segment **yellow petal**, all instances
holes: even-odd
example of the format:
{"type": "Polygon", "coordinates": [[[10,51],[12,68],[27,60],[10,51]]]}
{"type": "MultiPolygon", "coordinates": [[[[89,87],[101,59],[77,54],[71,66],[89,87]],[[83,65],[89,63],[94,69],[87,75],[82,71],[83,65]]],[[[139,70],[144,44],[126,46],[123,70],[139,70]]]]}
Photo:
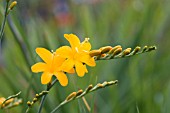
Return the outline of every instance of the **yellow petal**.
{"type": "Polygon", "coordinates": [[[52,63],[53,55],[50,51],[44,48],[36,48],[36,52],[42,59],[42,60],[48,64],[51,64],[52,63]]]}
{"type": "Polygon", "coordinates": [[[83,77],[85,73],[86,72],[87,72],[86,66],[81,63],[82,62],[76,61],[75,65],[76,69],[76,71],[79,77],[83,77]]]}
{"type": "Polygon", "coordinates": [[[61,71],[62,70],[66,72],[68,72],[74,67],[74,63],[73,59],[68,59],[64,61],[61,67],[61,71]]]}
{"type": "Polygon", "coordinates": [[[1,105],[6,99],[3,97],[1,97],[0,100],[0,107],[1,105]]]}
{"type": "Polygon", "coordinates": [[[58,72],[56,73],[55,74],[55,75],[59,81],[59,83],[63,86],[67,86],[68,82],[68,78],[67,78],[66,74],[65,74],[62,72],[58,72]]]}
{"type": "Polygon", "coordinates": [[[56,54],[62,56],[60,57],[68,58],[72,56],[73,56],[72,53],[72,49],[68,46],[63,46],[61,47],[56,50],[56,54]]]}
{"type": "Polygon", "coordinates": [[[96,64],[94,58],[87,54],[88,55],[82,55],[82,58],[81,56],[79,60],[84,63],[88,65],[93,67],[97,65],[96,64]]]}
{"type": "Polygon", "coordinates": [[[69,42],[72,48],[74,49],[74,48],[79,46],[80,45],[80,41],[78,37],[76,35],[72,34],[64,34],[64,36],[69,42]]]}
{"type": "Polygon", "coordinates": [[[45,63],[40,62],[35,64],[31,67],[32,72],[36,73],[45,71],[46,69],[47,68],[45,63]]]}
{"type": "Polygon", "coordinates": [[[68,73],[73,74],[75,73],[75,69],[73,67],[72,69],[68,71],[68,73]]]}
{"type": "Polygon", "coordinates": [[[88,71],[85,64],[84,66],[83,64],[85,71],[85,73],[88,73],[88,71]]]}
{"type": "Polygon", "coordinates": [[[61,71],[61,68],[60,68],[63,63],[65,60],[66,59],[58,55],[55,55],[53,61],[51,68],[53,68],[51,70],[55,71],[53,72],[60,71],[61,71]]]}
{"type": "Polygon", "coordinates": [[[53,74],[48,72],[44,72],[41,77],[41,83],[44,84],[48,84],[50,82],[53,75],[53,74]]]}
{"type": "Polygon", "coordinates": [[[81,50],[90,51],[91,47],[91,45],[88,41],[88,40],[85,39],[81,44],[79,48],[81,50]]]}

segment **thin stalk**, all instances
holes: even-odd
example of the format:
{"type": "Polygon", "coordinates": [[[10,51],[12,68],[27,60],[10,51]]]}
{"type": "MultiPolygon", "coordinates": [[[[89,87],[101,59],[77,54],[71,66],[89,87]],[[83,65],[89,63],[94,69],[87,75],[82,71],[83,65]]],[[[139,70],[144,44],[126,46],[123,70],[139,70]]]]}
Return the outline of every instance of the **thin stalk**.
{"type": "Polygon", "coordinates": [[[8,11],[9,2],[8,0],[5,7],[4,18],[1,26],[0,35],[0,44],[3,36],[5,24],[7,19],[8,11]]]}
{"type": "Polygon", "coordinates": [[[5,24],[7,19],[8,11],[9,1],[7,1],[6,4],[5,9],[4,16],[1,27],[0,32],[0,54],[1,52],[1,48],[2,44],[1,46],[2,41],[1,43],[4,31],[5,24]]]}
{"type": "Polygon", "coordinates": [[[64,101],[56,107],[51,113],[55,113],[60,107],[66,104],[66,101],[64,101]]]}
{"type": "MultiPolygon", "coordinates": [[[[47,94],[43,95],[43,96],[41,100],[40,106],[37,113],[41,113],[43,105],[44,105],[44,101],[45,101],[47,94]]],[[[46,91],[49,91],[54,85],[58,80],[57,77],[52,83],[47,85],[47,87],[46,91]]]]}
{"type": "Polygon", "coordinates": [[[86,97],[82,97],[82,99],[89,113],[91,110],[91,109],[88,103],[85,98],[86,97]]]}

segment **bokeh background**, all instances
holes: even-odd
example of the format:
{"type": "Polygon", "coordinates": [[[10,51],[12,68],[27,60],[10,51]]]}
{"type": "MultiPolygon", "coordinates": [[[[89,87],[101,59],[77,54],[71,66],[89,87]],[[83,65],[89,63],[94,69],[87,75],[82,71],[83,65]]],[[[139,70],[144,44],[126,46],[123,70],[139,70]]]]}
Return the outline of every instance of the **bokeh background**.
{"type": "MultiPolygon", "coordinates": [[[[97,61],[97,66],[93,68],[88,67],[89,73],[82,78],[76,76],[78,75],[68,75],[69,79],[69,83],[67,87],[63,87],[57,83],[50,92],[45,102],[43,113],[48,113],[56,106],[65,99],[68,94],[79,89],[85,89],[90,84],[95,84],[106,81],[115,80],[119,81],[118,85],[105,88],[99,91],[89,94],[85,97],[91,108],[91,113],[170,113],[170,74],[169,70],[170,64],[170,54],[169,50],[170,38],[170,0],[17,0],[18,3],[16,7],[10,14],[5,29],[0,56],[0,96],[7,97],[20,91],[22,91],[21,98],[23,98],[23,104],[8,111],[0,111],[0,112],[23,113],[26,109],[26,102],[34,97],[35,94],[40,92],[46,88],[46,86],[41,84],[40,81],[41,74],[33,74],[29,68],[36,62],[40,61],[35,52],[35,47],[44,47],[50,50],[54,50],[60,46],[69,44],[63,36],[66,33],[74,33],[83,41],[85,37],[89,37],[92,45],[92,49],[97,49],[103,46],[111,45],[112,46],[120,45],[124,48],[130,47],[134,48],[135,46],[156,45],[158,50],[152,52],[134,56],[129,58],[119,59],[115,59],[107,61],[97,61]],[[8,26],[12,26],[13,30],[8,26]]],[[[81,99],[79,99],[67,104],[59,109],[58,113],[88,113],[87,109],[81,99]]],[[[5,0],[0,0],[0,22],[2,23],[5,0]]],[[[33,113],[37,112],[39,103],[36,103],[30,112],[33,113]]]]}

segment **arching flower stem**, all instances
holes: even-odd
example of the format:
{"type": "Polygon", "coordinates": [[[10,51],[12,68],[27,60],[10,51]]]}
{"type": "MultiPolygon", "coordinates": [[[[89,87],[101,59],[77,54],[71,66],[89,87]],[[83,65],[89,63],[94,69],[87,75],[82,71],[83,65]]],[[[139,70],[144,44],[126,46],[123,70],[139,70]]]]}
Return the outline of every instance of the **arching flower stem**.
{"type": "MultiPolygon", "coordinates": [[[[41,100],[40,106],[37,113],[41,113],[42,108],[44,104],[44,102],[48,93],[44,95],[41,100]]],[[[48,91],[53,87],[56,82],[58,82],[58,79],[56,77],[54,81],[53,79],[53,82],[48,84],[47,87],[46,91],[48,91]]]]}

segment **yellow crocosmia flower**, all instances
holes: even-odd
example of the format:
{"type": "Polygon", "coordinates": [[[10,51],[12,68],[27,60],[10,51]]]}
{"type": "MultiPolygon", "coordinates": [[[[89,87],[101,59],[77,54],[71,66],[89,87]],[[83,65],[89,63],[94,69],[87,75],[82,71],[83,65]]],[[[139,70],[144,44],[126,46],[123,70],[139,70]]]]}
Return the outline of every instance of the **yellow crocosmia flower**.
{"type": "Polygon", "coordinates": [[[5,98],[4,97],[0,97],[0,107],[5,100],[5,98]]]}
{"type": "MultiPolygon", "coordinates": [[[[42,76],[41,77],[41,83],[44,84],[48,84],[50,82],[53,75],[56,76],[62,86],[66,86],[68,83],[68,79],[66,75],[61,69],[60,67],[65,60],[65,58],[61,57],[54,52],[51,53],[51,52],[44,48],[36,48],[36,53],[41,57],[44,62],[39,62],[35,64],[31,67],[32,72],[38,73],[39,72],[43,72],[42,76]]],[[[73,68],[67,71],[66,72],[70,73],[74,73],[74,69],[73,68]]]]}
{"type": "Polygon", "coordinates": [[[2,104],[6,99],[4,97],[0,97],[0,106],[3,107],[7,106],[8,105],[15,100],[13,99],[15,98],[12,98],[8,100],[2,105],[2,104]]]}
{"type": "Polygon", "coordinates": [[[72,47],[67,46],[63,46],[56,50],[56,53],[60,55],[62,57],[67,59],[63,62],[63,63],[61,67],[63,71],[67,71],[73,68],[74,66],[76,69],[77,75],[81,77],[85,75],[84,74],[88,72],[86,68],[86,67],[85,63],[86,64],[90,66],[95,66],[96,64],[94,58],[89,55],[89,52],[91,48],[91,45],[88,40],[89,40],[89,38],[85,38],[85,40],[81,43],[79,39],[76,35],[72,34],[65,34],[64,36],[69,42],[71,46],[72,47]]]}

